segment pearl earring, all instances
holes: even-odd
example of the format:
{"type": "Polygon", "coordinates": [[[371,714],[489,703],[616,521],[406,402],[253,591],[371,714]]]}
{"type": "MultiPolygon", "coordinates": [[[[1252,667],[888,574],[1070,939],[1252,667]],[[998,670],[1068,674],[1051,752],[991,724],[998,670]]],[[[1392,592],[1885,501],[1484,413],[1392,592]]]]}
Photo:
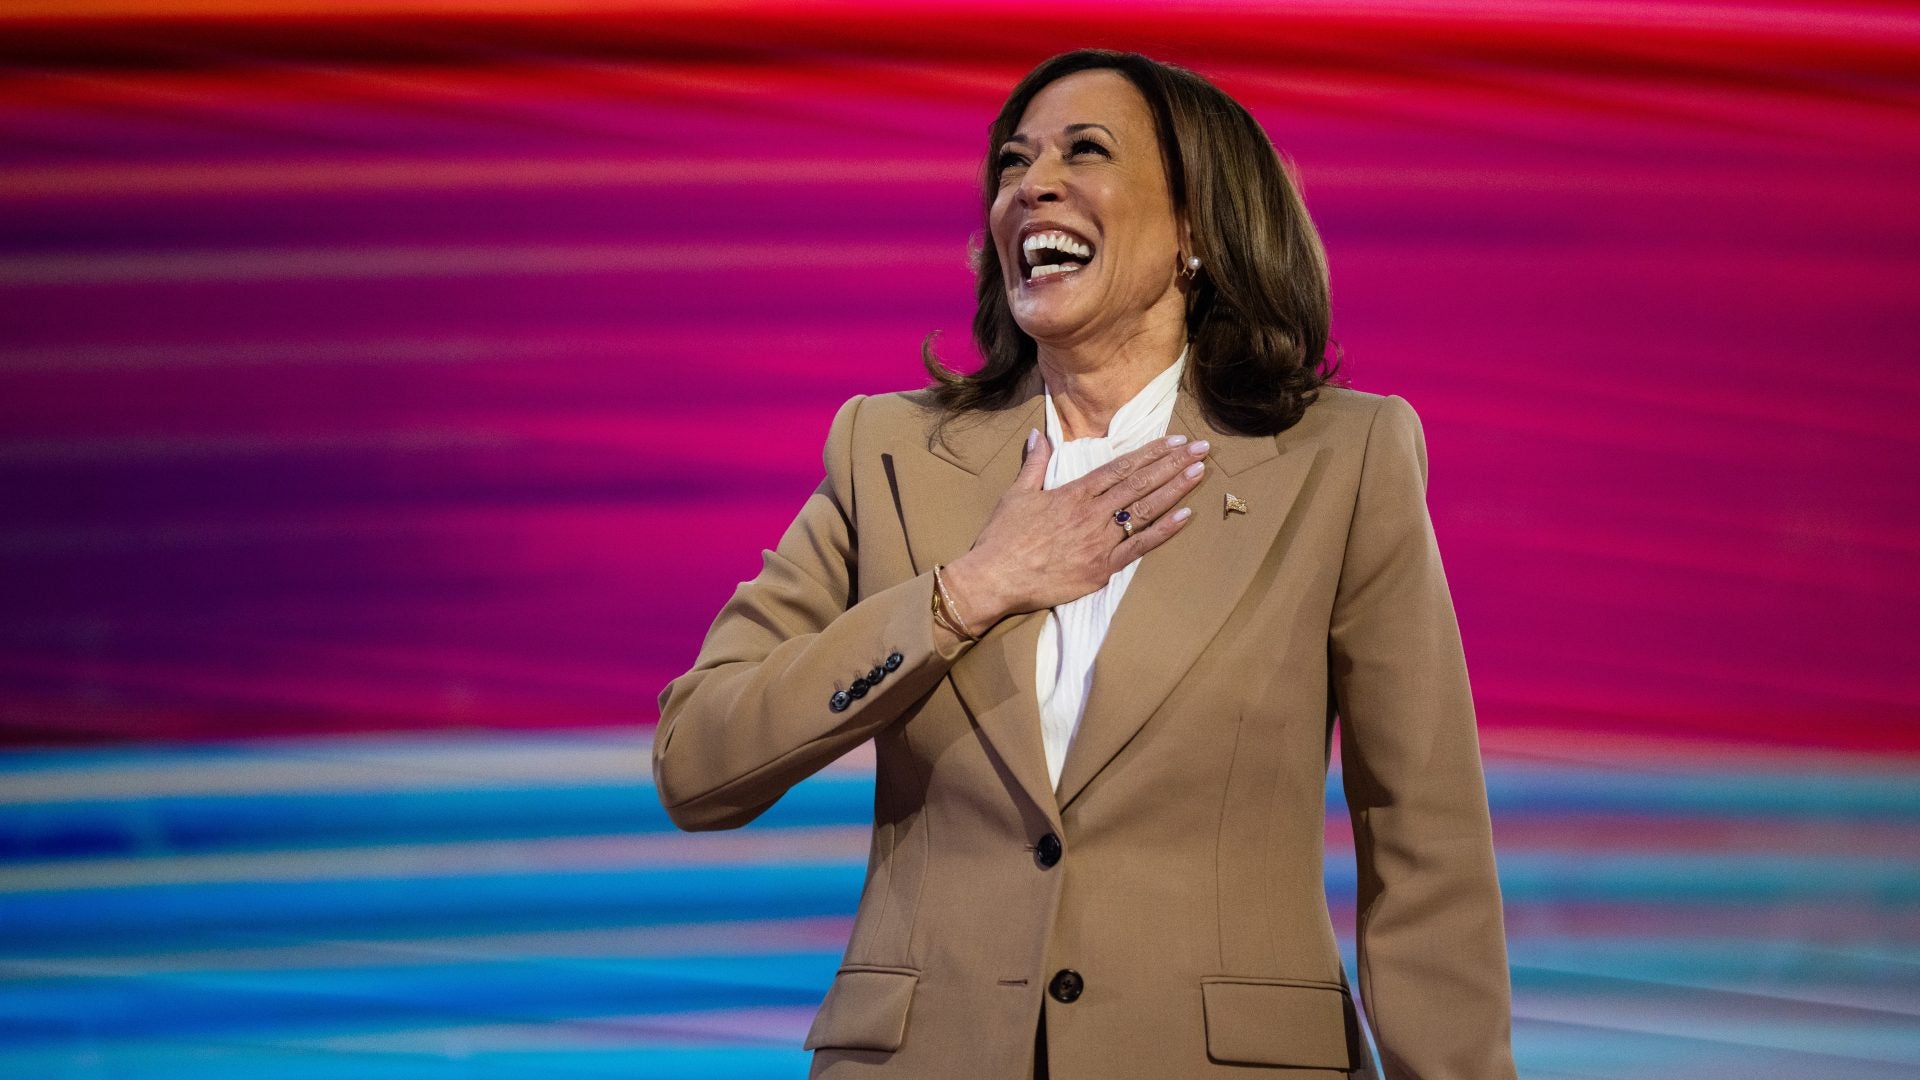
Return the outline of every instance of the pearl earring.
{"type": "Polygon", "coordinates": [[[1190,256],[1186,261],[1186,265],[1189,273],[1197,273],[1202,264],[1199,256],[1190,256]]]}

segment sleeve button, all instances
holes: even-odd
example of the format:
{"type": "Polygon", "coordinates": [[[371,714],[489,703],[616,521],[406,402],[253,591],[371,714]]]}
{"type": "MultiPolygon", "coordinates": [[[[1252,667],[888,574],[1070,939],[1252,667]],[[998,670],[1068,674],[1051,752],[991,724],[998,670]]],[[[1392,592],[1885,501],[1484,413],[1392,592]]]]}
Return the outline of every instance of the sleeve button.
{"type": "Polygon", "coordinates": [[[887,673],[885,669],[880,666],[876,666],[867,673],[866,678],[870,685],[878,684],[884,677],[887,673]]]}
{"type": "Polygon", "coordinates": [[[889,672],[896,670],[904,661],[904,657],[900,652],[896,651],[888,656],[884,662],[884,668],[889,672]]]}
{"type": "Polygon", "coordinates": [[[864,697],[870,688],[868,683],[863,679],[855,679],[852,684],[846,692],[854,699],[859,699],[864,697]]]}
{"type": "Polygon", "coordinates": [[[830,699],[829,708],[835,712],[845,711],[852,701],[852,697],[845,689],[834,693],[830,699]]]}

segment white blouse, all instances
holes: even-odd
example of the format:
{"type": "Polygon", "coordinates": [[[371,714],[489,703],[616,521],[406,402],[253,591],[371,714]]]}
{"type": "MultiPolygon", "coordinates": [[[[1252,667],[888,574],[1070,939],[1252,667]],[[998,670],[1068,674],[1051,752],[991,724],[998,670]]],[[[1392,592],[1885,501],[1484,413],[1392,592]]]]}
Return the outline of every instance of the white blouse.
{"type": "MultiPolygon", "coordinates": [[[[1094,663],[1111,621],[1139,563],[1136,559],[1113,574],[1105,585],[1084,597],[1051,608],[1037,644],[1036,680],[1047,763],[1053,784],[1058,787],[1067,751],[1080,724],[1092,678],[1094,663]]],[[[1053,449],[1044,484],[1048,490],[1066,484],[1119,457],[1167,434],[1186,357],[1185,349],[1178,359],[1114,414],[1106,436],[1062,441],[1061,426],[1049,388],[1045,395],[1046,434],[1053,449]]]]}

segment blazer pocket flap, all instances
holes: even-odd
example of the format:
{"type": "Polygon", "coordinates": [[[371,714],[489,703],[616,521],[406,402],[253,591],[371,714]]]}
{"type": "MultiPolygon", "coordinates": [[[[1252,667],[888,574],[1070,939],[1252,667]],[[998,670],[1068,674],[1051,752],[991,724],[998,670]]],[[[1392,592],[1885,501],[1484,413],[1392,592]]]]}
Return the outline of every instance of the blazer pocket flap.
{"type": "Polygon", "coordinates": [[[803,1049],[837,1048],[894,1051],[902,1045],[910,1006],[917,984],[918,972],[900,969],[843,969],[838,973],[804,1041],[803,1049]]]}
{"type": "Polygon", "coordinates": [[[1353,1068],[1359,1029],[1349,994],[1339,984],[1269,979],[1208,978],[1201,981],[1208,1056],[1223,1062],[1346,1070],[1353,1068]]]}

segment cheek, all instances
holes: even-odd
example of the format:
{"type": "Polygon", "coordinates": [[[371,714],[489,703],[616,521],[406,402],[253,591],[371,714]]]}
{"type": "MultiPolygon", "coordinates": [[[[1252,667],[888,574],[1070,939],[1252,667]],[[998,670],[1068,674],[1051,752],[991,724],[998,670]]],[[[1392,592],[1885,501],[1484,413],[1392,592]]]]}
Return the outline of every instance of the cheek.
{"type": "Polygon", "coordinates": [[[989,213],[989,223],[991,231],[997,238],[1003,237],[1008,223],[1012,200],[1008,189],[1003,188],[992,204],[989,213]]]}
{"type": "Polygon", "coordinates": [[[1117,275],[1130,282],[1146,282],[1154,278],[1159,267],[1155,255],[1155,245],[1144,237],[1132,236],[1118,246],[1114,252],[1117,275]]]}
{"type": "Polygon", "coordinates": [[[1115,257],[1116,268],[1127,274],[1137,274],[1149,269],[1141,260],[1149,259],[1158,242],[1159,230],[1151,208],[1142,206],[1138,197],[1130,197],[1132,184],[1119,183],[1102,192],[1102,205],[1107,209],[1103,216],[1103,230],[1107,235],[1107,247],[1115,257]]]}
{"type": "Polygon", "coordinates": [[[990,250],[986,253],[1002,263],[1006,270],[1006,250],[1010,239],[1011,225],[1007,210],[1009,200],[1003,196],[995,201],[989,213],[988,225],[990,250]]]}
{"type": "Polygon", "coordinates": [[[1156,280],[1164,273],[1170,274],[1175,261],[1175,246],[1172,231],[1155,228],[1152,224],[1143,220],[1136,220],[1124,238],[1113,246],[1118,267],[1124,275],[1131,279],[1156,280]]]}

